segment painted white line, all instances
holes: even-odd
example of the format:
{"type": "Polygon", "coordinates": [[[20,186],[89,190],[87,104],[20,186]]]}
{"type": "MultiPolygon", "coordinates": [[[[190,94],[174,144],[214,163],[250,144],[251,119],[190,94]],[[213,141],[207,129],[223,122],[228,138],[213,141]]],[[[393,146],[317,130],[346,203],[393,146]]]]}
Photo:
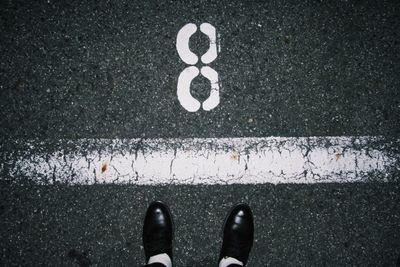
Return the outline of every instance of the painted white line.
{"type": "Polygon", "coordinates": [[[296,138],[271,137],[267,138],[233,138],[211,139],[150,139],[146,140],[136,139],[81,139],[73,141],[62,140],[54,147],[52,152],[47,152],[42,148],[47,143],[35,143],[25,144],[26,149],[21,156],[10,159],[8,175],[12,179],[30,179],[38,183],[50,183],[57,182],[75,184],[113,183],[129,183],[143,185],[168,184],[226,184],[295,183],[328,183],[361,182],[371,180],[367,177],[373,176],[373,180],[386,181],[386,175],[389,170],[395,168],[399,169],[399,157],[371,147],[369,143],[379,139],[378,137],[306,137],[296,138]]]}

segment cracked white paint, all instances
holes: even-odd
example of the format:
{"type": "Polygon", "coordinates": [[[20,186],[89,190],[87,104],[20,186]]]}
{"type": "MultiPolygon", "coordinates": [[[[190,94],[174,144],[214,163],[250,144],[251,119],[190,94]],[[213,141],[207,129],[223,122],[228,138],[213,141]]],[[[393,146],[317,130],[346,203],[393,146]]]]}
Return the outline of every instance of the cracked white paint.
{"type": "Polygon", "coordinates": [[[205,111],[209,111],[215,108],[220,102],[219,92],[218,73],[213,69],[207,66],[201,68],[201,74],[209,80],[211,85],[211,91],[209,97],[203,102],[202,106],[205,111]]]}
{"type": "MultiPolygon", "coordinates": [[[[150,139],[146,140],[134,139],[129,140],[119,139],[83,139],[68,142],[78,149],[68,153],[61,149],[50,154],[33,153],[29,156],[16,159],[10,175],[15,177],[26,176],[38,182],[65,182],[75,184],[114,183],[130,183],[143,185],[166,184],[216,184],[305,183],[354,182],[366,180],[365,175],[371,172],[385,173],[386,169],[398,164],[398,159],[390,157],[381,151],[369,148],[366,143],[374,137],[315,137],[293,138],[270,137],[266,138],[233,138],[211,139],[150,139]]],[[[31,148],[33,152],[41,144],[32,144],[31,148]]]]}
{"type": "Polygon", "coordinates": [[[202,54],[201,60],[204,64],[208,64],[214,61],[217,57],[217,47],[216,42],[217,44],[216,35],[216,31],[215,27],[208,23],[204,23],[200,25],[200,29],[209,39],[210,45],[208,50],[203,56],[202,54]]]}

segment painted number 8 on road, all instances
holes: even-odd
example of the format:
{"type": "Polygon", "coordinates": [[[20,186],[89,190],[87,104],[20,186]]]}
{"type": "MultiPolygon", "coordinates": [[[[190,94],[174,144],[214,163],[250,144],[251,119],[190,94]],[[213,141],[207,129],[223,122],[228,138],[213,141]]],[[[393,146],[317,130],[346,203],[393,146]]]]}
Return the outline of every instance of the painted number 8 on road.
{"type": "MultiPolygon", "coordinates": [[[[208,66],[204,66],[199,70],[195,65],[198,61],[198,56],[191,51],[189,47],[189,39],[197,30],[197,26],[192,23],[188,23],[180,29],[177,35],[176,48],[179,55],[183,62],[190,65],[183,70],[178,77],[177,92],[178,99],[183,108],[190,112],[196,112],[202,107],[204,111],[209,111],[217,107],[220,101],[218,73],[212,68],[208,66]],[[211,82],[211,91],[209,97],[202,103],[193,97],[190,92],[190,88],[192,80],[197,77],[200,73],[211,82]]],[[[201,56],[201,62],[206,65],[212,62],[217,58],[216,31],[215,27],[208,23],[202,23],[200,26],[200,31],[208,36],[210,43],[208,51],[201,56]]]]}

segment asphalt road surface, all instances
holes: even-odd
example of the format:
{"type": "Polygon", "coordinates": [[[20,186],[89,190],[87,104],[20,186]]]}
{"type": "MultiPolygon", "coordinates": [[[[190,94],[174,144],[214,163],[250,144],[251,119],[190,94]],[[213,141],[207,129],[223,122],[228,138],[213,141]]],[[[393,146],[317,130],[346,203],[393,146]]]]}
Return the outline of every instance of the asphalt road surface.
{"type": "MultiPolygon", "coordinates": [[[[394,1],[135,1],[24,1],[0,0],[0,266],[139,266],[145,262],[141,234],[143,217],[147,206],[153,200],[160,199],[170,204],[176,224],[174,260],[176,266],[216,266],[221,242],[221,227],[227,211],[234,203],[247,202],[253,208],[256,226],[255,241],[248,266],[393,266],[400,265],[400,145],[400,1],[394,1]],[[48,143],[39,153],[47,155],[57,140],[157,138],[215,138],[335,136],[379,136],[380,143],[373,144],[398,160],[386,174],[386,182],[310,184],[207,185],[162,185],[108,184],[74,185],[59,183],[37,184],[35,173],[17,178],[9,176],[10,152],[20,150],[27,141],[48,143]],[[210,111],[187,112],[177,99],[177,81],[180,74],[189,65],[183,62],[175,49],[178,31],[189,22],[198,25],[207,21],[217,29],[218,57],[209,64],[219,75],[220,104],[210,111]]],[[[204,102],[210,93],[210,81],[200,75],[191,84],[191,94],[204,102]]],[[[202,56],[209,48],[209,39],[198,30],[190,39],[190,49],[197,55],[202,56]]],[[[205,65],[199,61],[195,66],[199,68],[205,65]]]]}

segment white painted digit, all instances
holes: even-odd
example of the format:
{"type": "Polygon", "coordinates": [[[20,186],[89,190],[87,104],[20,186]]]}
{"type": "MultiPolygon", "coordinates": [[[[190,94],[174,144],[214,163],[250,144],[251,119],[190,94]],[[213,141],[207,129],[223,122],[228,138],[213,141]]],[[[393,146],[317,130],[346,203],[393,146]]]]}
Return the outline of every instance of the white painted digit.
{"type": "MultiPolygon", "coordinates": [[[[220,102],[218,73],[212,68],[208,66],[202,67],[200,72],[196,66],[189,66],[182,71],[178,78],[177,89],[177,93],[178,99],[183,108],[190,112],[195,112],[199,110],[201,105],[205,111],[209,111],[215,108],[220,102]],[[210,95],[202,104],[190,94],[190,88],[192,80],[198,76],[201,71],[201,76],[203,76],[209,80],[211,88],[210,95]]],[[[188,65],[195,65],[198,61],[198,56],[191,51],[189,47],[189,39],[197,30],[197,25],[190,23],[182,27],[177,36],[176,48],[181,59],[188,65]]],[[[208,64],[214,61],[217,57],[217,44],[216,31],[215,27],[208,23],[204,23],[200,25],[200,31],[208,36],[210,44],[208,51],[200,58],[203,64],[208,64]]]]}
{"type": "Polygon", "coordinates": [[[190,51],[189,44],[189,40],[192,35],[197,31],[197,27],[194,23],[189,23],[182,27],[177,36],[177,41],[176,46],[178,53],[180,57],[185,63],[189,65],[193,65],[197,63],[198,61],[198,56],[192,52],[190,51]]]}
{"type": "Polygon", "coordinates": [[[217,58],[217,54],[216,35],[216,31],[215,27],[208,23],[204,23],[200,25],[200,30],[209,37],[209,39],[210,45],[208,50],[203,56],[202,54],[201,60],[204,64],[208,64],[215,60],[217,58]]]}
{"type": "Polygon", "coordinates": [[[202,106],[204,110],[209,111],[216,107],[219,103],[220,99],[219,98],[219,90],[218,77],[218,73],[213,69],[207,66],[201,68],[201,74],[209,80],[211,85],[211,89],[210,96],[203,102],[202,106]]]}
{"type": "Polygon", "coordinates": [[[195,112],[199,109],[201,105],[199,101],[197,100],[191,95],[190,90],[191,81],[200,74],[198,68],[194,66],[191,66],[184,69],[179,76],[178,81],[178,89],[177,91],[178,99],[181,104],[187,111],[191,112],[195,112]]]}

